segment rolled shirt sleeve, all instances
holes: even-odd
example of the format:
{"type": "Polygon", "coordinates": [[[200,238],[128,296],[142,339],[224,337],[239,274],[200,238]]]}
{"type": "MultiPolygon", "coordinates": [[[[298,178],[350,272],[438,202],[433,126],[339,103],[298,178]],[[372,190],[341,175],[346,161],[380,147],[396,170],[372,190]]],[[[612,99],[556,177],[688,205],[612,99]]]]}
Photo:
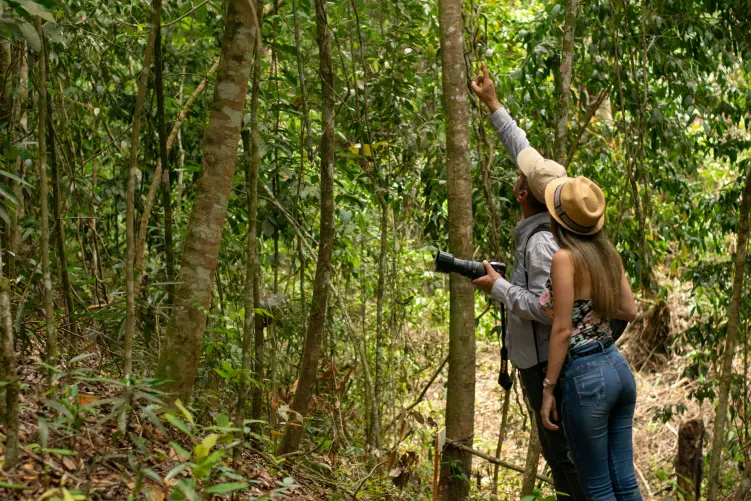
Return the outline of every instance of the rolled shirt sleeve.
{"type": "Polygon", "coordinates": [[[512,284],[503,278],[499,278],[494,284],[490,295],[500,301],[507,307],[510,312],[520,318],[550,325],[553,321],[541,305],[539,299],[545,287],[550,274],[550,270],[553,256],[558,249],[542,236],[535,235],[533,239],[535,240],[534,245],[529,245],[527,249],[528,283],[529,289],[512,284]]]}
{"type": "Polygon", "coordinates": [[[525,131],[518,127],[516,122],[502,106],[492,114],[489,119],[496,131],[500,140],[504,145],[512,159],[516,163],[519,152],[530,145],[527,139],[525,131]]]}

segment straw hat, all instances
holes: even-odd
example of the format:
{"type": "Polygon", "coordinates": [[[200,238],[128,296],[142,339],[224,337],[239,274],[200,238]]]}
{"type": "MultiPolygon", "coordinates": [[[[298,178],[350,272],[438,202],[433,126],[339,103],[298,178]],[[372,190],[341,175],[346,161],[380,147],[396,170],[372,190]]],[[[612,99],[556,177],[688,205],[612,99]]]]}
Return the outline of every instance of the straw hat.
{"type": "Polygon", "coordinates": [[[555,179],[566,177],[567,173],[565,167],[554,161],[549,159],[545,159],[537,150],[531,147],[526,147],[520,151],[517,157],[517,165],[527,179],[532,194],[538,201],[543,202],[545,199],[545,190],[547,185],[555,179]]]}
{"type": "Polygon", "coordinates": [[[555,179],[548,184],[545,191],[545,201],[549,212],[556,221],[571,232],[581,235],[592,235],[600,231],[604,224],[606,201],[600,188],[592,181],[585,177],[555,179]]]}

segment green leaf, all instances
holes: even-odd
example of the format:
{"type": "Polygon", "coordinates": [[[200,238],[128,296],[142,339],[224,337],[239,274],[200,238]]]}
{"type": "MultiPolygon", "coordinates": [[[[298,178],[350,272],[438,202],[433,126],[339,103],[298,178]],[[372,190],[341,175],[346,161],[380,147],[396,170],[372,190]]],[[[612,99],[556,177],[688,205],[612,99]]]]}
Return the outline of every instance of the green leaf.
{"type": "Polygon", "coordinates": [[[64,406],[59,402],[52,400],[47,399],[42,401],[45,405],[55,410],[59,413],[64,416],[71,421],[75,420],[73,414],[64,406]]]}
{"type": "Polygon", "coordinates": [[[193,417],[189,411],[182,403],[179,398],[175,402],[175,406],[180,410],[188,421],[193,425],[195,425],[195,422],[193,417]]]}
{"type": "Polygon", "coordinates": [[[189,463],[186,462],[178,465],[171,469],[165,477],[164,480],[166,481],[170,480],[174,478],[178,475],[184,470],[188,467],[189,463]]]}
{"type": "Polygon", "coordinates": [[[48,453],[61,455],[66,456],[77,456],[77,452],[66,449],[42,448],[43,451],[48,453]]]}
{"type": "Polygon", "coordinates": [[[11,489],[16,489],[23,490],[31,488],[28,486],[13,483],[3,482],[0,481],[0,487],[11,489]]]}
{"type": "Polygon", "coordinates": [[[210,487],[204,490],[204,494],[222,494],[231,492],[247,488],[249,484],[242,482],[229,482],[227,483],[217,484],[210,487]]]}
{"type": "Polygon", "coordinates": [[[16,205],[20,205],[20,202],[16,196],[10,189],[10,188],[5,185],[1,183],[0,184],[0,195],[4,196],[4,197],[9,199],[12,203],[16,205]]]}
{"type": "Polygon", "coordinates": [[[37,16],[46,21],[54,23],[55,21],[54,16],[50,13],[41,5],[37,3],[30,0],[25,1],[20,3],[21,8],[22,8],[32,16],[37,16]]]}
{"type": "Polygon", "coordinates": [[[209,434],[202,440],[201,444],[197,445],[194,449],[195,458],[199,461],[206,457],[209,453],[216,443],[219,436],[218,434],[209,434]]]}
{"type": "Polygon", "coordinates": [[[187,435],[192,436],[192,433],[184,421],[183,421],[178,417],[172,414],[168,413],[164,415],[165,419],[175,427],[187,435]]]}
{"type": "Polygon", "coordinates": [[[226,414],[222,413],[220,413],[215,418],[217,426],[222,427],[226,427],[230,426],[230,422],[229,418],[226,414]]]}
{"type": "Polygon", "coordinates": [[[0,169],[0,176],[3,176],[9,178],[27,186],[28,187],[33,188],[33,186],[32,185],[16,175],[6,171],[0,169]]]}
{"type": "Polygon", "coordinates": [[[70,359],[69,364],[73,364],[87,359],[95,355],[95,353],[86,353],[79,355],[70,359]]]}

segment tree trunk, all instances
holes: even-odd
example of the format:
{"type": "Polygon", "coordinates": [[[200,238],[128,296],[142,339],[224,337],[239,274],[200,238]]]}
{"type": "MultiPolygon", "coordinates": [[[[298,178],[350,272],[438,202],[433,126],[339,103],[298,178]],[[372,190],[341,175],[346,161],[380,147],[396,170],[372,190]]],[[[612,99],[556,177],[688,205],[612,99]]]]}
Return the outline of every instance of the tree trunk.
{"type": "MultiPolygon", "coordinates": [[[[506,432],[508,419],[508,414],[510,406],[511,389],[504,391],[503,401],[501,422],[495,455],[496,459],[500,459],[506,432]]],[[[497,495],[499,465],[494,465],[491,494],[497,495]]],[[[512,384],[514,384],[515,374],[515,370],[512,370],[512,384]]]]}
{"type": "Polygon", "coordinates": [[[739,322],[745,267],[748,247],[749,227],[749,211],[751,207],[751,163],[746,175],[745,187],[741,198],[737,236],[738,240],[737,251],[735,257],[735,268],[723,356],[718,397],[718,403],[713,432],[711,458],[708,479],[708,486],[707,501],[715,501],[718,496],[720,467],[722,463],[722,451],[724,443],[725,426],[727,421],[727,411],[732,375],[732,364],[734,356],[739,322]]]}
{"type": "Polygon", "coordinates": [[[135,259],[135,226],[134,201],[135,197],[140,126],[152,57],[156,38],[160,23],[161,0],[153,0],[151,15],[151,26],[144,54],[143,64],[139,75],[131,135],[130,153],[128,167],[128,176],[126,206],[126,319],[124,343],[124,376],[127,381],[132,375],[133,352],[132,352],[135,327],[135,298],[136,292],[134,283],[135,259]]]}
{"type": "MultiPolygon", "coordinates": [[[[473,253],[472,232],[472,186],[469,157],[469,128],[466,81],[461,0],[439,0],[439,12],[443,95],[446,118],[446,158],[448,183],[449,251],[461,259],[471,259],[473,253]]],[[[475,363],[474,292],[471,283],[465,278],[452,274],[450,278],[450,309],[449,364],[446,404],[446,435],[448,440],[460,442],[471,447],[474,429],[475,363]]],[[[439,479],[439,500],[454,501],[465,499],[468,495],[472,456],[459,448],[447,447],[445,451],[439,479]]]]}
{"type": "MultiPolygon", "coordinates": [[[[244,314],[243,337],[242,375],[238,390],[238,399],[235,417],[235,427],[242,430],[246,412],[247,394],[250,381],[249,373],[252,359],[251,342],[254,342],[256,351],[254,375],[259,384],[262,371],[263,339],[263,331],[260,330],[260,344],[254,328],[256,301],[257,295],[253,292],[260,287],[256,279],[257,251],[257,191],[261,157],[260,146],[260,136],[258,128],[258,114],[260,91],[260,75],[262,54],[260,43],[256,43],[253,67],[249,131],[243,131],[242,136],[245,153],[248,220],[246,271],[246,279],[244,293],[244,314]],[[259,363],[259,353],[261,358],[259,363]]],[[[260,408],[260,399],[261,391],[257,384],[252,389],[252,419],[258,419],[257,415],[260,408]]],[[[257,0],[258,25],[263,27],[263,0],[257,0]]],[[[236,447],[234,454],[235,465],[239,459],[242,447],[236,447]]],[[[242,431],[239,435],[242,445],[242,431]]],[[[262,31],[257,35],[262,38],[262,31]]]]}
{"type": "MultiPolygon", "coordinates": [[[[138,238],[136,244],[135,271],[140,278],[143,268],[143,260],[148,224],[153,202],[155,198],[157,189],[160,183],[162,170],[161,161],[158,161],[152,182],[145,200],[139,226],[138,238]]],[[[208,80],[208,76],[202,80],[179,112],[166,143],[166,151],[168,155],[180,131],[181,126],[187,117],[188,112],[190,108],[206,87],[208,80]]],[[[218,60],[207,73],[212,73],[216,71],[219,65],[218,60]]],[[[136,296],[138,294],[139,281],[135,281],[135,288],[136,296]]],[[[184,162],[184,151],[180,151],[182,156],[184,162]]]]}
{"type": "Polygon", "coordinates": [[[60,176],[56,153],[55,134],[52,123],[52,113],[51,98],[48,94],[47,99],[47,141],[50,172],[50,176],[52,183],[52,216],[54,223],[54,232],[58,261],[60,269],[59,273],[65,302],[68,321],[75,332],[75,323],[72,318],[74,309],[73,296],[71,285],[68,273],[67,260],[65,249],[64,221],[61,216],[62,212],[62,202],[60,186],[60,176]]]}
{"type": "Polygon", "coordinates": [[[5,466],[11,468],[17,464],[19,452],[18,443],[19,439],[18,406],[20,387],[16,367],[16,355],[13,338],[13,327],[11,317],[10,292],[10,281],[5,278],[0,278],[0,333],[2,337],[2,353],[6,386],[5,391],[5,432],[6,436],[5,447],[5,466]]]}
{"type": "Polygon", "coordinates": [[[534,488],[537,477],[537,473],[541,451],[541,446],[536,421],[534,417],[533,412],[530,407],[530,434],[525,467],[525,472],[523,477],[521,493],[522,498],[526,496],[531,495],[534,488]]]}
{"type": "Polygon", "coordinates": [[[681,424],[679,432],[678,452],[675,461],[675,466],[677,478],[677,484],[685,501],[699,501],[702,477],[703,457],[703,440],[705,427],[702,419],[693,419],[681,424]]]}
{"type": "MultiPolygon", "coordinates": [[[[26,110],[28,98],[28,64],[26,42],[20,44],[17,56],[20,60],[19,74],[12,120],[15,127],[10,130],[10,138],[11,144],[17,143],[20,135],[26,133],[27,125],[27,115],[26,110]]],[[[21,183],[12,180],[12,187],[19,204],[14,206],[11,214],[10,243],[11,254],[8,259],[9,263],[9,277],[16,277],[16,263],[20,249],[22,237],[20,222],[25,215],[24,194],[21,183]]],[[[14,173],[23,179],[25,168],[20,153],[18,153],[15,160],[16,168],[14,173]]]]}
{"type": "Polygon", "coordinates": [[[49,220],[47,174],[47,164],[46,123],[49,118],[47,114],[47,78],[46,55],[46,43],[41,20],[37,18],[36,25],[37,32],[41,41],[41,50],[38,56],[39,73],[38,90],[38,121],[37,125],[38,147],[38,165],[40,181],[40,206],[41,228],[40,244],[42,255],[42,268],[45,297],[46,347],[46,358],[48,364],[55,365],[58,354],[57,337],[54,316],[53,291],[51,278],[49,250],[49,220]]]}
{"type": "Polygon", "coordinates": [[[175,272],[172,227],[171,192],[170,169],[166,143],[167,139],[164,108],[163,55],[161,28],[157,26],[155,45],[154,49],[155,57],[155,81],[157,104],[157,124],[159,139],[159,157],[162,167],[162,173],[161,177],[164,215],[164,237],[166,260],[166,281],[170,282],[166,287],[168,304],[173,304],[175,287],[174,283],[175,272]]]}
{"type": "Polygon", "coordinates": [[[561,48],[561,58],[558,101],[556,110],[555,127],[554,157],[558,163],[564,164],[566,157],[566,148],[568,125],[568,115],[569,101],[572,73],[572,69],[578,0],[567,0],[564,30],[564,35],[561,48]]]}
{"type": "Polygon", "coordinates": [[[206,138],[200,175],[187,231],[175,295],[175,309],[169,323],[165,346],[157,366],[157,376],[171,381],[167,387],[171,399],[180,398],[185,402],[189,400],[197,373],[206,321],[206,312],[209,308],[214,277],[236,162],[246,93],[257,29],[254,5],[246,0],[229,0],[219,66],[210,118],[206,133],[206,138]]]}
{"type": "MultiPolygon", "coordinates": [[[[377,320],[376,333],[376,353],[375,366],[374,401],[373,410],[375,414],[373,418],[373,428],[374,441],[373,446],[376,450],[380,449],[380,431],[382,402],[383,370],[383,338],[384,324],[383,317],[386,268],[388,237],[388,206],[385,200],[381,195],[380,214],[380,242],[376,299],[376,316],[377,320]]],[[[377,185],[376,190],[381,189],[377,185]]],[[[371,142],[371,152],[373,150],[371,142]]]]}
{"type": "MultiPolygon", "coordinates": [[[[298,381],[297,389],[290,408],[302,418],[307,415],[315,384],[325,321],[331,269],[331,260],[335,233],[334,220],[334,105],[335,99],[333,65],[331,46],[331,35],[328,28],[328,17],[326,0],[315,0],[317,35],[317,42],[319,47],[320,69],[322,88],[322,125],[323,129],[320,146],[320,193],[321,207],[319,244],[312,300],[298,381]]],[[[287,426],[281,441],[279,454],[291,452],[298,449],[302,434],[302,423],[293,423],[299,426],[287,426]]]]}

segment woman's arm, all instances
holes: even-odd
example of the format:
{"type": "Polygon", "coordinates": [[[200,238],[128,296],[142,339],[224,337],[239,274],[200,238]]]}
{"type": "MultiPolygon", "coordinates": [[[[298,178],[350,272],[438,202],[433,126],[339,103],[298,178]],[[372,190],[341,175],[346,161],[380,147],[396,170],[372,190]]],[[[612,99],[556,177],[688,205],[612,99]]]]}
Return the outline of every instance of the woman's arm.
{"type": "Polygon", "coordinates": [[[634,296],[630,287],[629,282],[624,272],[624,275],[621,284],[621,289],[619,311],[617,318],[623,320],[630,322],[634,320],[636,316],[636,308],[634,296]]]}
{"type": "MultiPolygon", "coordinates": [[[[557,384],[562,367],[569,347],[569,343],[572,333],[572,317],[575,298],[575,267],[567,250],[559,250],[553,257],[551,269],[551,278],[553,297],[553,323],[548,354],[548,363],[546,377],[549,382],[557,384]]],[[[553,419],[558,419],[555,410],[555,400],[553,394],[553,387],[546,387],[543,392],[543,406],[541,414],[542,420],[545,427],[555,431],[559,427],[551,422],[549,415],[553,414],[553,419]]]]}

